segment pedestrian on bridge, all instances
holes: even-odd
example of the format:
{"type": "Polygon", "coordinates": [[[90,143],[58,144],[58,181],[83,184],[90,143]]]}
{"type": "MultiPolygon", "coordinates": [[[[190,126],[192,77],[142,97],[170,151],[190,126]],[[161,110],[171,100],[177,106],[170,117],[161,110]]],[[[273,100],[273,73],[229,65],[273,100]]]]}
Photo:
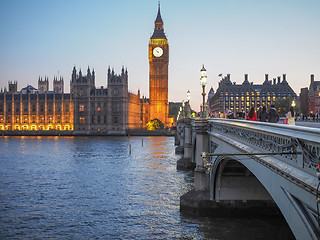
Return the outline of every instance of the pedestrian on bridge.
{"type": "Polygon", "coordinates": [[[251,108],[247,116],[247,120],[252,121],[257,121],[257,115],[255,110],[254,107],[251,107],[251,108]]]}
{"type": "Polygon", "coordinates": [[[286,115],[287,120],[288,118],[287,124],[290,125],[295,125],[295,113],[293,107],[290,107],[290,109],[288,113],[286,115]]]}
{"type": "Polygon", "coordinates": [[[266,106],[263,106],[262,111],[261,110],[258,116],[259,120],[263,122],[267,122],[268,117],[268,113],[266,109],[266,106]]]}
{"type": "Polygon", "coordinates": [[[277,110],[276,110],[274,105],[271,105],[271,107],[268,114],[268,121],[273,123],[277,123],[279,120],[279,114],[277,110]]]}

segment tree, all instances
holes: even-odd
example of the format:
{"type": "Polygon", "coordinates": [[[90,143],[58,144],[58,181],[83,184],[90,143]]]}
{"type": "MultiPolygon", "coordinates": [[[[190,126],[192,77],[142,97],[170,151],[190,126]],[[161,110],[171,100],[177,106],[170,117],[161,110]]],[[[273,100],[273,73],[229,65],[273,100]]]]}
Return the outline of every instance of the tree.
{"type": "MultiPolygon", "coordinates": [[[[286,97],[288,98],[283,98],[276,100],[275,104],[274,102],[275,107],[279,112],[280,116],[285,116],[289,110],[291,106],[292,102],[295,99],[292,97],[286,97]]],[[[297,108],[295,111],[297,112],[297,108]]]]}
{"type": "Polygon", "coordinates": [[[147,129],[150,130],[160,130],[164,129],[164,125],[159,119],[155,118],[156,119],[150,120],[147,124],[147,129]]]}

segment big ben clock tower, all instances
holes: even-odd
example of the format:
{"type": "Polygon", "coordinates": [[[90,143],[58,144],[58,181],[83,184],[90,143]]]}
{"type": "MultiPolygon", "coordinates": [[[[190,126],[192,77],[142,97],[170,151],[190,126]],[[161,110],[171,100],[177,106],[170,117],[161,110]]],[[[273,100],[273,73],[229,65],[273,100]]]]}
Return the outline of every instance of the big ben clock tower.
{"type": "Polygon", "coordinates": [[[150,121],[156,118],[160,120],[165,126],[169,126],[168,117],[169,112],[168,93],[168,74],[169,54],[169,50],[168,41],[164,32],[163,23],[160,12],[160,3],[158,6],[158,13],[155,21],[155,25],[153,34],[150,39],[149,46],[149,93],[150,111],[149,109],[150,117],[150,121]]]}

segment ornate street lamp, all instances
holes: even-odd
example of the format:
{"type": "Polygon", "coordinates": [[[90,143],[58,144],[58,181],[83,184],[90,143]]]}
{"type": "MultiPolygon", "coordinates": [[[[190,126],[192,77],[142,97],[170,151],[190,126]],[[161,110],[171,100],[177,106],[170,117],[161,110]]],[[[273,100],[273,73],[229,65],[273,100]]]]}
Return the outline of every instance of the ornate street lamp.
{"type": "Polygon", "coordinates": [[[292,107],[295,107],[296,105],[295,100],[293,100],[291,104],[292,107]]]}
{"type": "Polygon", "coordinates": [[[191,95],[190,97],[190,92],[188,89],[187,94],[187,102],[186,109],[187,107],[186,112],[186,117],[189,118],[190,118],[191,112],[190,103],[191,95]]]}
{"type": "Polygon", "coordinates": [[[189,89],[187,92],[187,102],[189,103],[191,98],[189,89]]]}
{"type": "Polygon", "coordinates": [[[183,99],[182,104],[182,118],[185,118],[185,103],[183,99]]]}
{"type": "Polygon", "coordinates": [[[206,106],[205,101],[205,95],[206,95],[205,91],[205,87],[207,83],[207,79],[206,70],[203,65],[202,69],[200,71],[201,75],[200,79],[200,83],[203,89],[202,96],[203,96],[202,113],[202,117],[205,118],[206,116],[205,104],[206,106]]]}

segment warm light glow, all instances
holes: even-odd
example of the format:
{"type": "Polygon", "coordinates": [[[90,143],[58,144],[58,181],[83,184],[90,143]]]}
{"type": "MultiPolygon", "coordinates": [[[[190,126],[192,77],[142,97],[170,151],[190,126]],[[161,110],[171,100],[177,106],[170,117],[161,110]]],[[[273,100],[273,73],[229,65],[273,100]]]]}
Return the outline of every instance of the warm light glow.
{"type": "Polygon", "coordinates": [[[150,39],[150,44],[156,45],[167,44],[167,39],[150,39]]]}
{"type": "Polygon", "coordinates": [[[202,68],[200,71],[201,75],[200,79],[200,83],[202,86],[206,86],[207,82],[206,68],[205,70],[204,66],[204,64],[202,68]]]}
{"type": "Polygon", "coordinates": [[[191,98],[189,89],[187,92],[187,101],[189,102],[191,98]]]}
{"type": "Polygon", "coordinates": [[[291,106],[294,107],[296,106],[296,104],[294,100],[293,99],[291,106]]]}

